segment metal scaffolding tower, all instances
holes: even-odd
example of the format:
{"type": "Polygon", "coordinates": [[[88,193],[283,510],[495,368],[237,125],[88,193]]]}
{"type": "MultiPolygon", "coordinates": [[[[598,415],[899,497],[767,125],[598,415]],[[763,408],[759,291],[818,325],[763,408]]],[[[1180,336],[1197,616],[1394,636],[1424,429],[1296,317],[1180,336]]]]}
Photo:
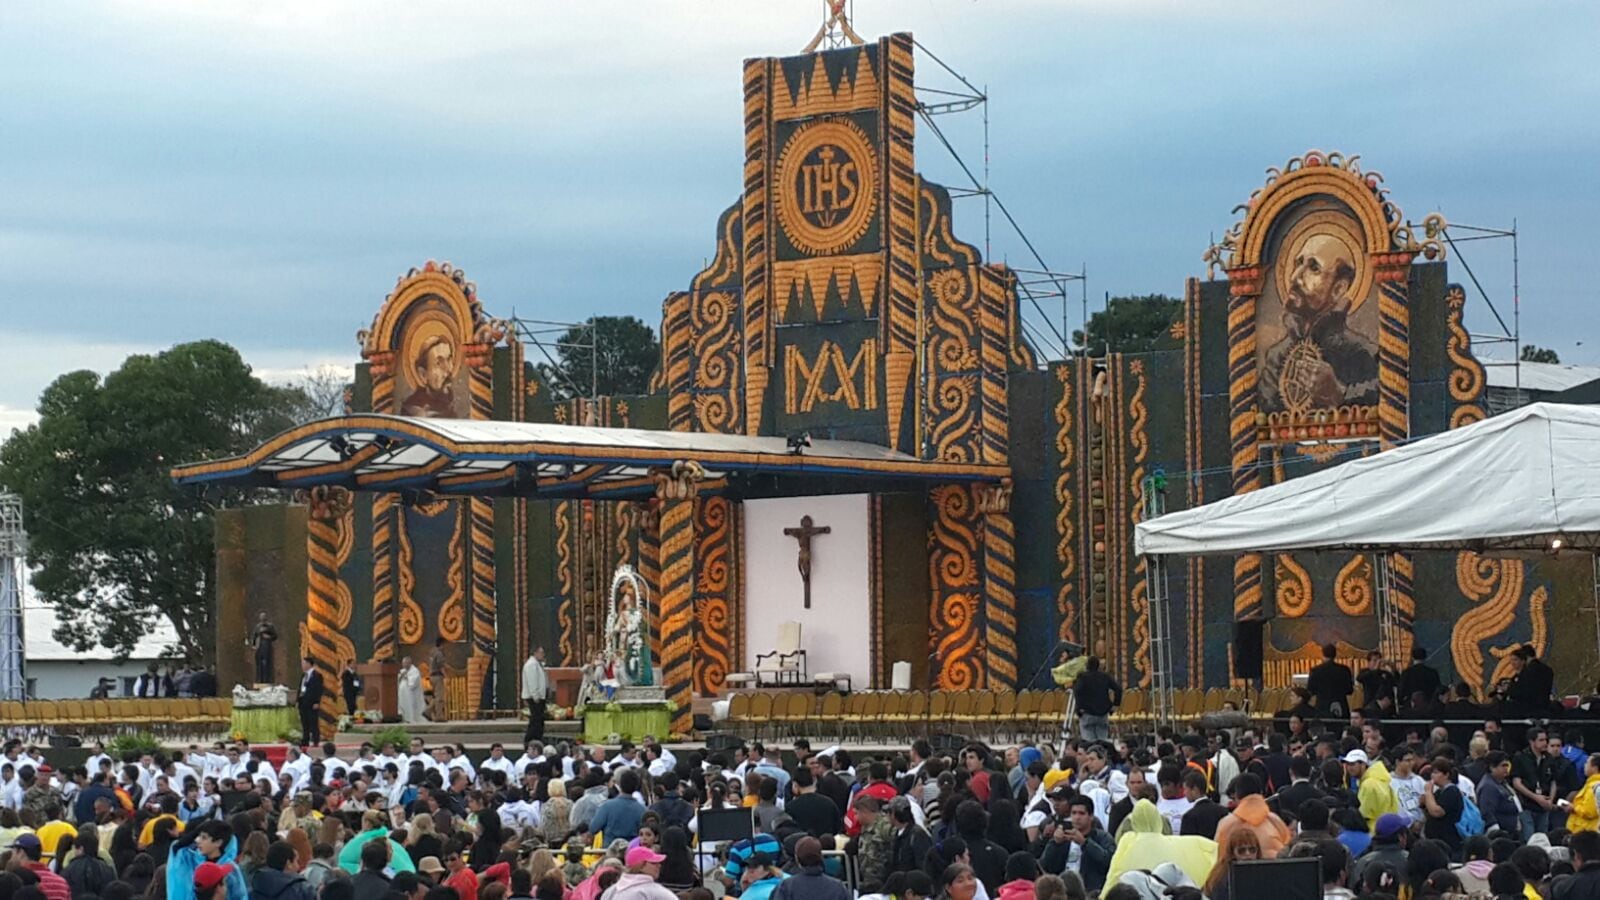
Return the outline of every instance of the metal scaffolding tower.
{"type": "Polygon", "coordinates": [[[22,604],[22,574],[27,542],[24,529],[21,498],[11,494],[0,494],[0,700],[25,700],[23,611],[22,604]]]}
{"type": "Polygon", "coordinates": [[[559,394],[591,400],[598,396],[598,372],[599,340],[594,318],[581,322],[563,322],[521,318],[514,311],[510,319],[514,332],[525,348],[525,358],[531,358],[536,351],[544,363],[534,360],[541,370],[560,382],[549,386],[559,394]],[[586,353],[589,365],[588,384],[582,384],[572,379],[560,363],[566,351],[573,351],[581,360],[586,353]]]}
{"type": "MultiPolygon", "coordinates": [[[[1170,603],[1165,555],[1153,554],[1144,556],[1146,564],[1146,598],[1149,610],[1152,676],[1151,681],[1152,712],[1154,723],[1158,727],[1171,724],[1173,716],[1173,660],[1170,603]]],[[[1165,514],[1167,478],[1164,472],[1158,470],[1145,478],[1142,485],[1143,519],[1147,521],[1165,514]]]]}
{"type": "Polygon", "coordinates": [[[938,67],[927,74],[942,72],[954,81],[947,87],[935,87],[922,78],[917,85],[917,113],[922,123],[955,162],[967,183],[946,186],[952,200],[977,197],[983,199],[984,219],[983,259],[994,264],[991,229],[994,210],[998,212],[1031,263],[1024,266],[1008,265],[1017,278],[1021,328],[1043,362],[1069,359],[1075,355],[1071,345],[1073,332],[1069,323],[1071,293],[1076,292],[1083,311],[1083,329],[1087,332],[1087,268],[1074,273],[1057,270],[1047,264],[1040,250],[990,185],[989,101],[986,88],[980,88],[917,41],[915,47],[938,67]],[[982,141],[981,168],[970,164],[941,126],[940,118],[976,110],[981,113],[982,141]]]}
{"type": "Polygon", "coordinates": [[[1400,652],[1403,630],[1393,594],[1394,583],[1393,554],[1384,552],[1370,554],[1376,589],[1376,607],[1379,629],[1379,646],[1386,659],[1409,665],[1408,660],[1402,658],[1400,652]]]}

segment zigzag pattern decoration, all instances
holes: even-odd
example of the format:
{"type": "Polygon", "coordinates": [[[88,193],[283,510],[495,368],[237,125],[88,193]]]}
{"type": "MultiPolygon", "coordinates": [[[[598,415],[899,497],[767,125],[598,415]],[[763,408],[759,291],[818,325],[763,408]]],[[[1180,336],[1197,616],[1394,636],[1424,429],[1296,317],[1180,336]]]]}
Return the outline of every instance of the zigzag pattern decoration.
{"type": "Polygon", "coordinates": [[[852,299],[859,298],[864,318],[871,318],[875,315],[879,292],[883,279],[883,258],[879,253],[853,256],[826,257],[775,263],[773,267],[773,279],[777,297],[777,313],[780,322],[792,322],[791,305],[793,301],[809,299],[818,321],[825,320],[825,306],[830,287],[848,304],[852,299]]]}
{"type": "Polygon", "coordinates": [[[832,54],[828,52],[814,54],[812,67],[804,74],[793,80],[781,64],[773,67],[773,117],[780,120],[877,108],[881,101],[882,93],[873,61],[866,46],[831,53],[855,53],[854,65],[838,72],[837,77],[830,76],[825,61],[832,54]]]}

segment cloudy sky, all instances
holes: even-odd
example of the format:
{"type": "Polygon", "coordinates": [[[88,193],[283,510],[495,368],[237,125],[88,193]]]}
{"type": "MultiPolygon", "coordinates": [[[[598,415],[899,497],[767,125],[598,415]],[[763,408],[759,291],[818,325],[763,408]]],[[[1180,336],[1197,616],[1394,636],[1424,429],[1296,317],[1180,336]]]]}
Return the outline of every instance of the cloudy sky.
{"type": "MultiPolygon", "coordinates": [[[[465,267],[493,313],[574,320],[592,313],[637,314],[655,325],[664,293],[683,286],[711,251],[714,219],[740,190],[740,60],[797,52],[820,19],[813,0],[613,0],[431,3],[408,0],[121,0],[9,0],[1,5],[0,256],[9,276],[0,315],[0,431],[29,419],[39,391],[64,370],[113,368],[125,355],[207,336],[234,343],[258,369],[278,375],[356,357],[354,338],[401,272],[432,257],[465,267]]],[[[1524,340],[1555,347],[1567,361],[1599,364],[1600,238],[1600,71],[1592,64],[1600,5],[1433,2],[1306,4],[1156,0],[859,0],[855,24],[868,37],[903,29],[990,93],[992,183],[1053,267],[1089,271],[1089,293],[1180,292],[1184,276],[1203,273],[1199,255],[1270,166],[1312,147],[1360,153],[1412,218],[1440,209],[1454,222],[1520,226],[1524,340]]],[[[1510,308],[1509,247],[1472,244],[1467,257],[1498,301],[1510,308]]],[[[924,139],[918,168],[947,184],[960,179],[944,151],[924,139]]],[[[945,123],[971,160],[982,159],[978,118],[945,123]]],[[[982,242],[982,202],[958,206],[958,234],[982,242]]],[[[996,225],[992,255],[1024,264],[1020,242],[996,225]]],[[[931,60],[921,59],[918,80],[938,85],[931,60]]],[[[1481,305],[1471,313],[1479,329],[1491,321],[1481,305]]]]}

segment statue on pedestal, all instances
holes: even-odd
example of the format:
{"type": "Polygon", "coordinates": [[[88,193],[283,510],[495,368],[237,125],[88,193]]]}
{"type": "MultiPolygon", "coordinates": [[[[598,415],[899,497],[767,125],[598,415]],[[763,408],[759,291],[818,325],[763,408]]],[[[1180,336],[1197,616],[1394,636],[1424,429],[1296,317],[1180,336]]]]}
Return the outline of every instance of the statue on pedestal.
{"type": "Polygon", "coordinates": [[[648,588],[632,567],[625,564],[616,569],[611,586],[609,611],[605,629],[605,676],[600,683],[607,688],[653,685],[653,677],[647,614],[648,588]]]}

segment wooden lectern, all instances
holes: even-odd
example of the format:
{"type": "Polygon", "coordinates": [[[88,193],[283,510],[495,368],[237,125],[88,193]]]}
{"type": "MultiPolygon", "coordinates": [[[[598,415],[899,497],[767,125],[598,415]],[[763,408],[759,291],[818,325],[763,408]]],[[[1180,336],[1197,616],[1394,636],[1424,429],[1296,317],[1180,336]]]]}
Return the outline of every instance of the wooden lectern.
{"type": "Polygon", "coordinates": [[[394,662],[370,662],[357,665],[357,672],[363,681],[362,708],[379,712],[385,721],[398,717],[398,681],[399,665],[394,662]]]}
{"type": "Polygon", "coordinates": [[[571,707],[575,705],[582,682],[583,672],[582,668],[549,667],[546,671],[555,694],[551,707],[571,707]]]}

